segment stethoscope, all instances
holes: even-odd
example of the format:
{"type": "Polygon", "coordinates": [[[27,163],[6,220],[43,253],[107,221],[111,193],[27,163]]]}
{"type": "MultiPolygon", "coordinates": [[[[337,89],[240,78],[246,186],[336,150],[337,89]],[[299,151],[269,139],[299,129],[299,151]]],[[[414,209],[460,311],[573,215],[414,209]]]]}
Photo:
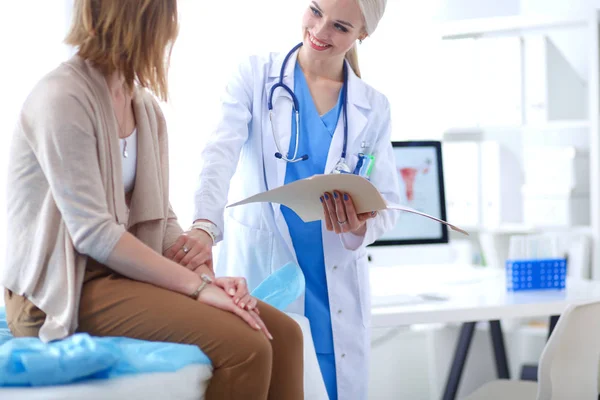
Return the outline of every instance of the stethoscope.
{"type": "MultiPolygon", "coordinates": [[[[292,163],[308,160],[309,156],[307,154],[297,157],[299,145],[299,105],[298,100],[292,89],[283,82],[284,72],[288,61],[292,54],[301,47],[303,43],[299,43],[285,57],[280,71],[279,82],[272,86],[268,100],[268,105],[269,115],[272,131],[276,146],[278,151],[274,154],[276,158],[292,163]],[[293,103],[293,110],[296,124],[295,141],[295,148],[291,159],[288,152],[286,157],[282,151],[275,129],[273,122],[273,99],[274,93],[277,88],[282,88],[290,95],[293,103]]],[[[347,110],[347,98],[348,74],[346,62],[344,62],[343,67],[342,107],[344,123],[344,135],[343,148],[340,159],[331,173],[350,173],[351,171],[346,162],[347,141],[348,137],[347,110]]]]}

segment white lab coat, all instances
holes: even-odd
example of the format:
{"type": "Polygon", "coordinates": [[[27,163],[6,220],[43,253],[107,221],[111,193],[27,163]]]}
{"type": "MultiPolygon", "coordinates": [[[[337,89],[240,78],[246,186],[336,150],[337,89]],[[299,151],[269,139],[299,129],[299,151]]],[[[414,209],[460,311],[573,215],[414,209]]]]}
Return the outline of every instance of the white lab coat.
{"type": "MultiPolygon", "coordinates": [[[[217,257],[216,271],[218,275],[245,276],[251,290],[279,267],[296,258],[287,225],[278,204],[258,203],[223,210],[227,202],[237,200],[283,185],[287,163],[273,156],[277,151],[270,122],[267,101],[271,86],[278,82],[281,68],[286,53],[277,53],[262,57],[252,57],[242,64],[227,88],[222,103],[220,121],[215,133],[203,152],[202,160],[203,164],[195,197],[195,218],[212,220],[224,233],[224,239],[217,257]]],[[[396,212],[385,211],[368,221],[366,235],[362,238],[349,233],[340,235],[326,230],[323,223],[323,245],[331,313],[339,400],[367,400],[368,368],[370,341],[370,291],[366,247],[394,225],[397,217],[396,212]]],[[[347,162],[353,170],[364,142],[377,159],[370,179],[387,201],[399,203],[399,184],[390,139],[391,124],[389,103],[384,96],[366,84],[348,68],[348,150],[347,162]]],[[[283,151],[287,152],[290,141],[292,109],[291,97],[283,90],[277,89],[274,98],[274,123],[283,151]]],[[[343,115],[341,114],[330,146],[325,172],[331,171],[340,158],[343,145],[343,115]]],[[[292,89],[297,52],[287,62],[283,81],[292,89]]],[[[289,312],[303,313],[304,298],[300,298],[290,307],[289,312]]]]}

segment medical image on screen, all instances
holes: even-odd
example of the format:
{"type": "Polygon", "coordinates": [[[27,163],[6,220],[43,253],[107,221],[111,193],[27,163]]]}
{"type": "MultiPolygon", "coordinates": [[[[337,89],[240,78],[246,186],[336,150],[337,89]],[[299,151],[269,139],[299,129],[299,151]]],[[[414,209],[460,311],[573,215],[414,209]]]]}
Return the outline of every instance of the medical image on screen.
{"type": "Polygon", "coordinates": [[[419,173],[420,174],[427,174],[429,170],[432,160],[427,158],[422,166],[407,166],[398,168],[399,173],[404,185],[405,195],[407,201],[407,205],[409,205],[413,202],[415,197],[414,193],[414,189],[415,181],[419,173]]]}
{"type": "MultiPolygon", "coordinates": [[[[443,218],[442,214],[441,181],[439,174],[439,161],[436,146],[393,146],[400,189],[400,204],[405,205],[438,218],[443,218]]],[[[395,241],[418,241],[441,240],[444,232],[443,227],[440,223],[411,213],[401,213],[395,227],[383,236],[380,240],[395,241]]]]}

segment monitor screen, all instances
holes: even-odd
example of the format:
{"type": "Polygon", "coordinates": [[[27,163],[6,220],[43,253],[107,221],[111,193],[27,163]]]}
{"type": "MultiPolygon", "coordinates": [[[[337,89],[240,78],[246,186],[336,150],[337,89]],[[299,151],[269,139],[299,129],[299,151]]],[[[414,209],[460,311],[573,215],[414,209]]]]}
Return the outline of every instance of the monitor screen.
{"type": "MultiPolygon", "coordinates": [[[[440,141],[404,141],[402,142],[392,142],[400,190],[400,204],[407,206],[441,219],[446,221],[446,207],[445,203],[441,145],[440,141]]],[[[447,226],[427,218],[409,212],[401,212],[395,227],[381,237],[373,246],[390,245],[448,243],[448,230],[447,226]]]]}

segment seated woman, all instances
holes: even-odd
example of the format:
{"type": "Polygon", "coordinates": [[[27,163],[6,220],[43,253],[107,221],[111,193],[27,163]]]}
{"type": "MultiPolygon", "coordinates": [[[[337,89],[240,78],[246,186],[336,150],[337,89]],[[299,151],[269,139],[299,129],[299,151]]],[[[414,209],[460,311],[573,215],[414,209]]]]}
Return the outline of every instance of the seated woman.
{"type": "Polygon", "coordinates": [[[166,101],[168,57],[178,32],[177,0],[75,0],[73,24],[65,42],[77,48],[77,54],[40,80],[24,103],[11,144],[8,185],[8,260],[2,272],[0,284],[5,287],[6,315],[14,336],[38,336],[45,341],[61,339],[77,331],[99,336],[123,336],[152,341],[164,341],[197,345],[211,360],[215,370],[205,398],[209,399],[301,399],[303,395],[303,357],[302,334],[298,325],[286,315],[250,297],[242,278],[212,278],[209,269],[183,266],[164,256],[182,232],[169,203],[169,178],[166,122],[154,95],[166,101]]]}

